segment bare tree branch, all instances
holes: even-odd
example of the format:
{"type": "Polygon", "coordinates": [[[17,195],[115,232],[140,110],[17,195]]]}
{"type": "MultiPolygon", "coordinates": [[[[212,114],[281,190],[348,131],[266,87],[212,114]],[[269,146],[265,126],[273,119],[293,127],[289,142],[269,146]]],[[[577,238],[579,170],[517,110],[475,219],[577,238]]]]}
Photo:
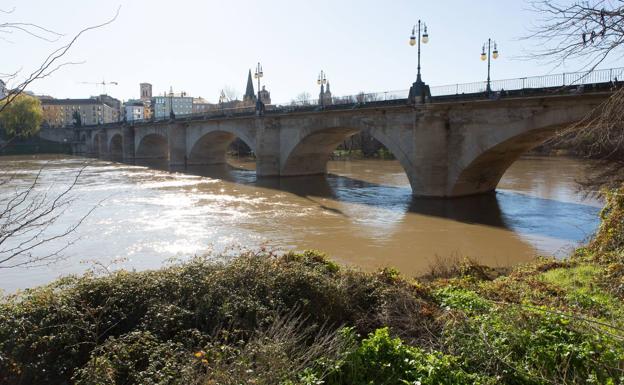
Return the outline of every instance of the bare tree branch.
{"type": "MultiPolygon", "coordinates": [[[[607,59],[620,58],[624,57],[624,0],[591,0],[573,3],[556,0],[530,0],[531,9],[541,16],[526,39],[536,41],[539,48],[527,58],[542,60],[555,65],[562,65],[571,60],[580,61],[589,74],[607,59]]],[[[560,131],[557,137],[551,142],[558,146],[575,148],[577,153],[599,160],[590,177],[581,182],[582,187],[594,190],[601,187],[613,187],[624,183],[624,124],[624,89],[621,85],[621,79],[611,78],[613,95],[588,116],[577,123],[560,131]]]]}
{"type": "MultiPolygon", "coordinates": [[[[2,101],[3,102],[0,106],[0,113],[34,81],[47,77],[66,65],[77,64],[71,62],[59,64],[57,63],[70,49],[82,35],[88,32],[105,26],[110,24],[116,20],[120,11],[120,6],[113,17],[107,21],[103,23],[85,28],[76,34],[67,44],[56,49],[49,54],[44,60],[41,65],[28,76],[22,82],[12,89],[2,101]]],[[[0,25],[0,30],[10,29],[22,30],[27,26],[32,28],[28,29],[30,35],[40,38],[32,29],[38,29],[56,34],[56,32],[32,24],[24,23],[6,23],[0,25]]]]}
{"type": "MultiPolygon", "coordinates": [[[[65,238],[72,234],[99,205],[93,207],[77,221],[62,229],[53,231],[52,226],[57,225],[76,198],[70,195],[87,165],[83,165],[76,174],[70,184],[57,193],[51,193],[50,187],[44,189],[40,180],[46,166],[41,167],[31,182],[24,187],[16,187],[13,195],[0,198],[0,269],[12,268],[22,266],[31,267],[51,263],[63,258],[62,253],[77,240],[72,239],[59,246],[50,246],[50,251],[40,255],[34,253],[43,246],[65,238]]],[[[0,186],[14,185],[17,180],[16,174],[9,174],[0,179],[0,186]]]]}
{"type": "MultiPolygon", "coordinates": [[[[70,184],[59,192],[52,192],[52,184],[45,188],[40,182],[45,166],[41,168],[30,183],[21,186],[16,174],[10,174],[0,171],[0,187],[16,186],[13,193],[0,196],[0,269],[20,267],[31,267],[55,262],[63,257],[63,252],[77,240],[67,239],[99,205],[96,205],[77,221],[62,229],[58,228],[67,211],[75,200],[71,194],[86,166],[79,170],[70,184]],[[57,244],[59,240],[66,240],[61,246],[57,244]],[[48,250],[42,254],[38,252],[43,249],[48,250]]],[[[60,62],[61,58],[66,54],[81,36],[89,31],[103,27],[115,21],[120,11],[120,6],[113,17],[104,23],[82,29],[66,44],[52,51],[37,68],[0,100],[0,112],[4,111],[27,87],[35,81],[50,76],[65,66],[79,64],[75,62],[60,62]]],[[[0,22],[0,33],[10,35],[15,32],[20,32],[45,41],[54,42],[64,35],[32,23],[0,22]]],[[[10,73],[0,73],[0,77],[9,80],[16,79],[21,70],[10,73]]],[[[13,13],[14,9],[6,11],[0,9],[0,13],[5,14],[13,13]]],[[[3,146],[8,145],[16,137],[12,137],[3,146]]],[[[7,40],[0,36],[1,40],[7,40]]]]}
{"type": "Polygon", "coordinates": [[[43,40],[50,42],[58,41],[59,38],[63,36],[63,34],[54,31],[32,23],[12,23],[8,22],[6,23],[0,23],[0,31],[3,33],[11,34],[15,31],[20,31],[37,38],[43,40]],[[44,33],[50,34],[54,37],[51,38],[47,37],[44,33]]]}
{"type": "Polygon", "coordinates": [[[527,56],[527,58],[544,60],[551,64],[561,65],[570,60],[581,60],[590,71],[594,69],[624,44],[624,5],[622,1],[598,0],[571,3],[554,0],[536,0],[530,2],[530,8],[542,16],[524,39],[536,42],[537,50],[527,56]]]}

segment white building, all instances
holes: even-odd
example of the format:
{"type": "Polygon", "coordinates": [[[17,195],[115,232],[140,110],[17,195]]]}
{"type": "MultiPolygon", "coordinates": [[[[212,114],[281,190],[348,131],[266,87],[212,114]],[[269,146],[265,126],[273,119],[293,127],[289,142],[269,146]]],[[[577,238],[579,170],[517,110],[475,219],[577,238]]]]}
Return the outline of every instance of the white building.
{"type": "Polygon", "coordinates": [[[125,111],[125,117],[126,121],[130,121],[145,120],[145,107],[142,101],[129,101],[124,104],[125,111]]]}
{"type": "Polygon", "coordinates": [[[193,97],[186,96],[185,92],[176,95],[171,90],[169,94],[161,96],[156,96],[152,98],[152,108],[154,119],[161,119],[169,117],[171,110],[177,116],[193,114],[193,97]]]}

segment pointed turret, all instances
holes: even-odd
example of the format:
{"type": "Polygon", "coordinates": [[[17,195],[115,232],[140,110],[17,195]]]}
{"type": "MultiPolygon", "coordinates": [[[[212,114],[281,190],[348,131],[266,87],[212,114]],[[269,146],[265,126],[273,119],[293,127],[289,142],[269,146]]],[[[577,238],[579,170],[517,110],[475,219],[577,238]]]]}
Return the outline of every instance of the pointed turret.
{"type": "Polygon", "coordinates": [[[251,70],[249,70],[247,83],[245,95],[243,97],[243,101],[246,102],[255,102],[256,98],[255,94],[251,72],[251,70]]]}
{"type": "Polygon", "coordinates": [[[332,104],[332,95],[330,89],[330,84],[328,81],[325,89],[321,91],[322,95],[321,97],[324,105],[327,105],[332,104]]]}

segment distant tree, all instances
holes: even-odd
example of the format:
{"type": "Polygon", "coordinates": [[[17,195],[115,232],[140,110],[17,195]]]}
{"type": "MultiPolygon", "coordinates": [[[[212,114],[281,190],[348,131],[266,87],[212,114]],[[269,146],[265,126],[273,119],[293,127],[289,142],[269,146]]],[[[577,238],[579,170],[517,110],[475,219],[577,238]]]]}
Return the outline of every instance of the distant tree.
{"type": "Polygon", "coordinates": [[[311,97],[310,93],[307,92],[303,92],[298,95],[297,95],[292,104],[303,105],[309,105],[311,102],[311,97]]]}
{"type": "Polygon", "coordinates": [[[0,112],[0,125],[4,132],[5,138],[26,138],[35,135],[39,131],[43,118],[43,113],[40,101],[37,98],[22,94],[12,100],[8,106],[0,112]]]}
{"type": "Polygon", "coordinates": [[[227,85],[223,87],[222,92],[222,96],[226,99],[223,101],[227,102],[236,101],[234,100],[239,100],[240,96],[240,92],[235,88],[231,86],[227,85]]]}
{"type": "MultiPolygon", "coordinates": [[[[73,124],[75,128],[78,128],[82,126],[81,116],[79,111],[74,111],[72,115],[73,123],[73,124]]],[[[125,115],[124,118],[125,120],[125,115]]]]}

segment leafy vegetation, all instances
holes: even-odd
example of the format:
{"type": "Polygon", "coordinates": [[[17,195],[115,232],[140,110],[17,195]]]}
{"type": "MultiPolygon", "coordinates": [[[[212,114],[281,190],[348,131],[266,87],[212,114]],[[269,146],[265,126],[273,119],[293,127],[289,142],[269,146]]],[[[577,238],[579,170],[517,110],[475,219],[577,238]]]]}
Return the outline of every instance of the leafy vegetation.
{"type": "Polygon", "coordinates": [[[391,268],[368,274],[340,267],[318,252],[310,251],[279,256],[267,252],[247,253],[227,263],[216,263],[200,258],[155,271],[135,272],[121,271],[98,277],[92,274],[63,278],[49,285],[4,298],[0,304],[0,384],[281,384],[285,385],[444,384],[624,384],[624,298],[622,294],[623,208],[622,191],[610,195],[602,215],[602,225],[593,241],[565,261],[543,258],[503,273],[463,260],[454,267],[435,268],[426,280],[410,280],[391,268]]]}
{"type": "MultiPolygon", "coordinates": [[[[399,338],[392,338],[388,328],[381,328],[372,333],[337,363],[324,382],[331,385],[370,384],[412,384],[416,383],[424,385],[451,385],[495,383],[494,379],[466,372],[456,357],[446,355],[436,351],[428,352],[421,348],[404,344],[399,338]]],[[[355,339],[354,334],[349,333],[351,338],[355,339]]]]}
{"type": "MultiPolygon", "coordinates": [[[[16,97],[0,112],[0,126],[6,138],[27,138],[34,135],[38,132],[43,119],[43,111],[39,99],[23,94],[16,97]]],[[[8,98],[3,102],[9,103],[8,98]]]]}

